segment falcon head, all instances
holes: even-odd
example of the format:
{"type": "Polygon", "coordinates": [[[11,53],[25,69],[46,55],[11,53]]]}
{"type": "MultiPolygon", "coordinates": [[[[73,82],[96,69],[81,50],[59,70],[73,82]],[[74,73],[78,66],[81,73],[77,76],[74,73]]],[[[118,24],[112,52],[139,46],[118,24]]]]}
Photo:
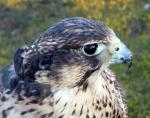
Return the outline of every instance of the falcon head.
{"type": "Polygon", "coordinates": [[[132,62],[132,55],[129,49],[120,40],[115,34],[112,29],[111,29],[100,22],[98,22],[79,17],[73,18],[68,18],[61,21],[55,24],[49,28],[43,33],[41,35],[34,44],[28,47],[21,48],[16,51],[14,58],[14,64],[16,73],[19,79],[31,82],[36,81],[40,83],[50,84],[52,86],[57,88],[62,87],[69,87],[82,86],[89,78],[94,72],[104,70],[109,64],[118,63],[126,63],[130,66],[132,62]]]}

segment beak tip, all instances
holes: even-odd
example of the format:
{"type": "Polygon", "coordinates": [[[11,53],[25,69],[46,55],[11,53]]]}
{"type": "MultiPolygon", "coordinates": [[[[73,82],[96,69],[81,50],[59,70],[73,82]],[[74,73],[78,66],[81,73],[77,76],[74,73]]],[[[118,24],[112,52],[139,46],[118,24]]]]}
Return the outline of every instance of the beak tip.
{"type": "Polygon", "coordinates": [[[132,64],[132,60],[129,64],[128,62],[128,68],[131,68],[132,64]]]}
{"type": "Polygon", "coordinates": [[[131,68],[132,64],[132,56],[129,56],[129,58],[127,58],[124,62],[128,64],[128,68],[131,68]]]}

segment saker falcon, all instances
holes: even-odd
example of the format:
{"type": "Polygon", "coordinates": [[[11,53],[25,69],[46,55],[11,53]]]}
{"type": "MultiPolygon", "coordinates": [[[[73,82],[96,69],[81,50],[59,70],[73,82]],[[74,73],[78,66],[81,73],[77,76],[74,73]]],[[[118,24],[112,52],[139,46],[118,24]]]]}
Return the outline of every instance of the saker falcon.
{"type": "Polygon", "coordinates": [[[67,18],[55,24],[44,32],[40,36],[31,46],[26,46],[17,50],[14,55],[13,63],[0,71],[0,118],[127,118],[127,109],[124,92],[117,81],[113,72],[109,69],[109,65],[115,63],[127,63],[130,67],[132,63],[132,55],[130,51],[120,40],[111,29],[100,22],[79,17],[67,18]]]}

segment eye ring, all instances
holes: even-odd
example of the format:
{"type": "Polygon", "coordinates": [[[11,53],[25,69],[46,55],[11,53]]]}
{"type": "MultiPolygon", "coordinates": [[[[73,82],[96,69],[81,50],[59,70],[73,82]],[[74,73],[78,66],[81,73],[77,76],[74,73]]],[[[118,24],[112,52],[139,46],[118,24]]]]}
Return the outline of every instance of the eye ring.
{"type": "Polygon", "coordinates": [[[106,45],[102,43],[98,44],[99,43],[95,43],[91,44],[88,44],[82,47],[82,49],[83,53],[87,56],[93,56],[97,55],[103,51],[106,47],[106,45]]]}
{"type": "Polygon", "coordinates": [[[92,44],[89,44],[84,46],[83,49],[84,53],[88,55],[93,55],[96,51],[98,47],[98,44],[96,43],[92,44]]]}

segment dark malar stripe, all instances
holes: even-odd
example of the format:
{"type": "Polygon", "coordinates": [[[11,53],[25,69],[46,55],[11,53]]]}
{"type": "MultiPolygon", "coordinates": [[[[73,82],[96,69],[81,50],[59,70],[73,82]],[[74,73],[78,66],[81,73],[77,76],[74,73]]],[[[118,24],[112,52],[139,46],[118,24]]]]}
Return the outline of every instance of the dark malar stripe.
{"type": "Polygon", "coordinates": [[[93,70],[89,70],[85,73],[80,81],[76,83],[75,87],[78,86],[82,86],[91,75],[92,73],[99,69],[100,68],[97,68],[93,70]]]}

